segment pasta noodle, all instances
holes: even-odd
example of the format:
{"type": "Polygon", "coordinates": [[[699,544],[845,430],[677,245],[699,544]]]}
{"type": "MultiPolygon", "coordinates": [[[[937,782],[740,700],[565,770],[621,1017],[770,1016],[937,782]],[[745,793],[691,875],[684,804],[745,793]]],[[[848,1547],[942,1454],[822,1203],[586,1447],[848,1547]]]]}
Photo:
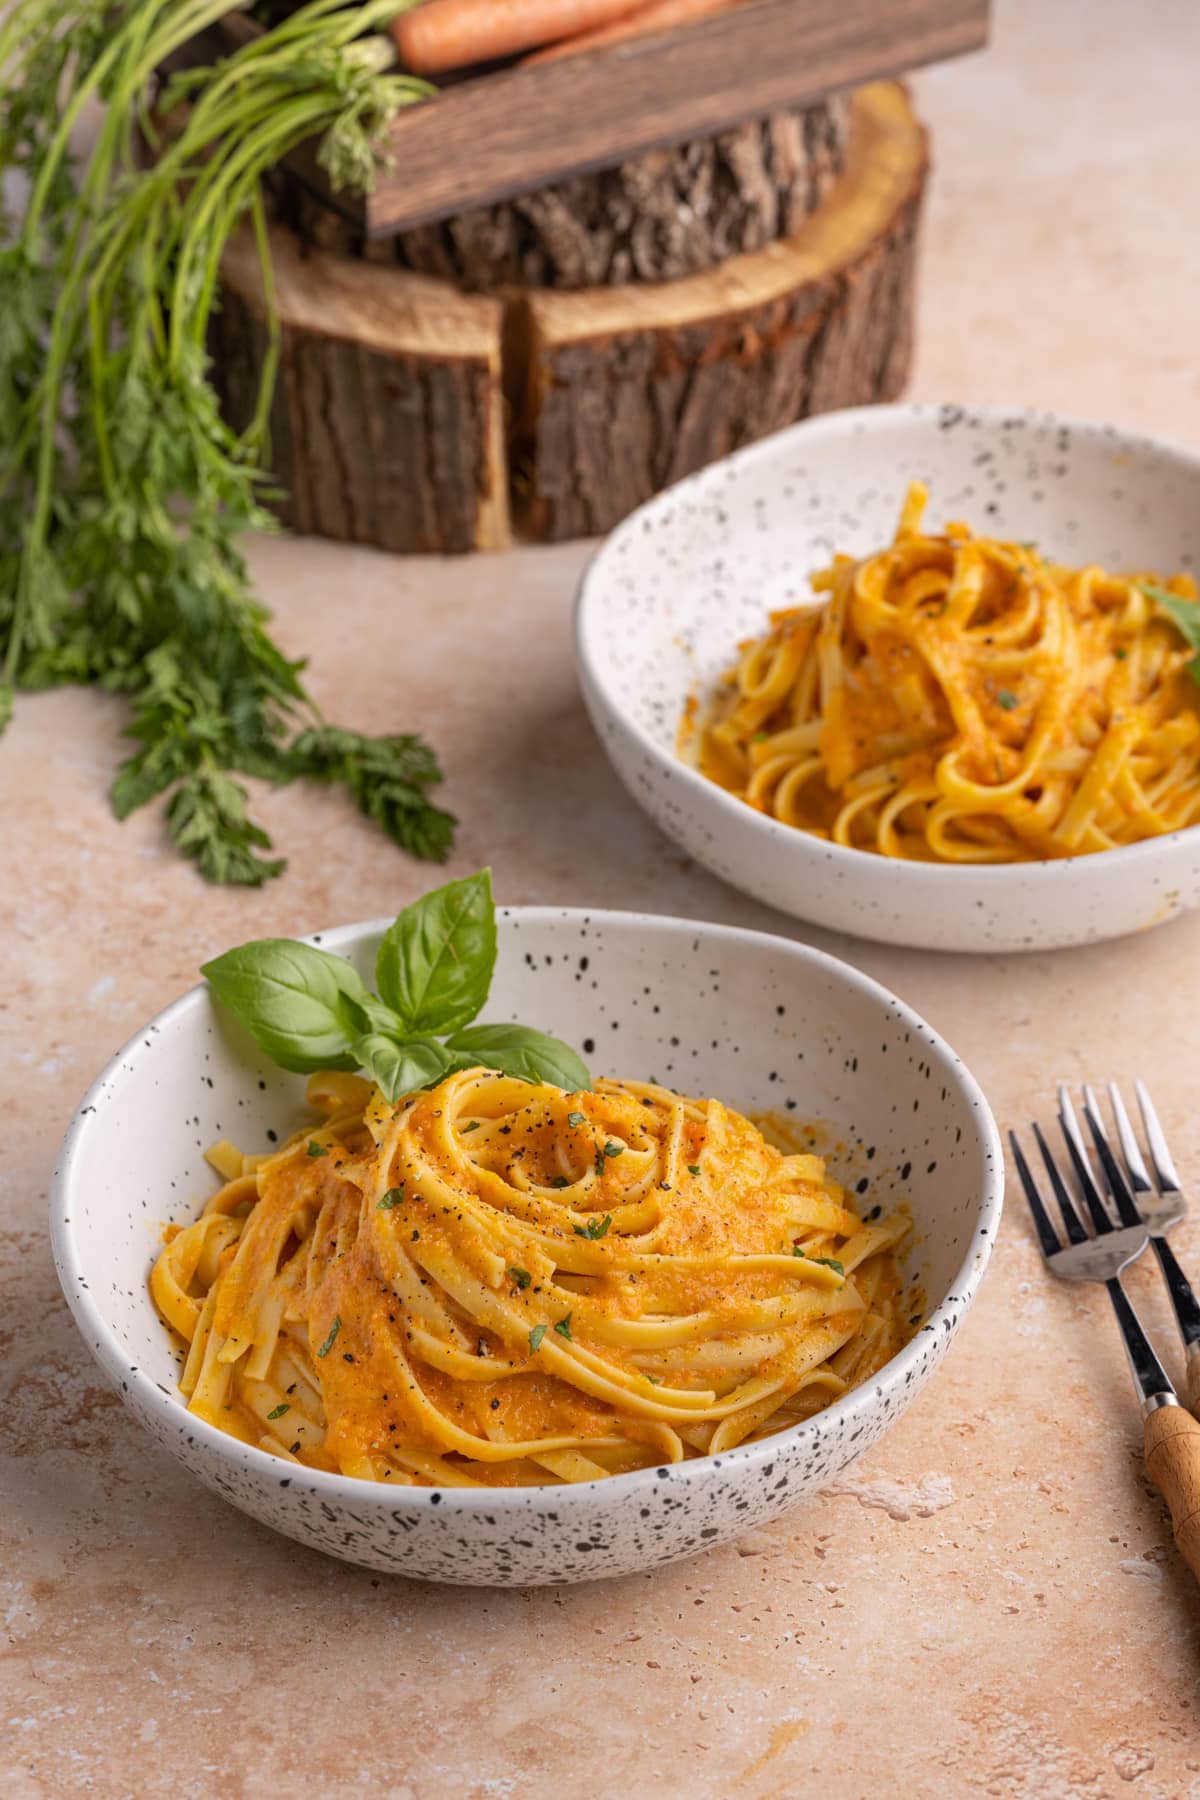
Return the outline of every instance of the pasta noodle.
{"type": "MultiPolygon", "coordinates": [[[[1141,584],[1158,578],[1055,565],[1032,546],[977,537],[961,522],[935,537],[922,530],[926,489],[910,487],[892,546],[860,561],[842,554],[812,582],[823,603],[774,613],[768,635],[746,642],[698,736],[700,770],[760,811],[835,843],[893,857],[957,863],[1003,863],[1095,853],[1189,826],[1200,819],[1200,691],[1185,670],[1192,654],[1141,584]]],[[[1196,582],[1182,574],[1165,585],[1180,599],[1196,599],[1196,582]]],[[[685,717],[685,736],[695,721],[694,703],[685,717]]]]}
{"type": "Polygon", "coordinates": [[[308,1093],[325,1121],[263,1159],[218,1144],[209,1157],[226,1181],[193,1224],[169,1230],[150,1282],[158,1311],[189,1347],[180,1384],[193,1414],[284,1459],[365,1479],[441,1487],[576,1482],[723,1449],[802,1420],[878,1369],[912,1334],[914,1299],[903,1294],[897,1253],[910,1228],[906,1210],[863,1221],[814,1155],[784,1153],[747,1119],[718,1102],[683,1098],[660,1087],[611,1080],[576,1095],[475,1068],[392,1106],[358,1076],[313,1076],[308,1093]]]}

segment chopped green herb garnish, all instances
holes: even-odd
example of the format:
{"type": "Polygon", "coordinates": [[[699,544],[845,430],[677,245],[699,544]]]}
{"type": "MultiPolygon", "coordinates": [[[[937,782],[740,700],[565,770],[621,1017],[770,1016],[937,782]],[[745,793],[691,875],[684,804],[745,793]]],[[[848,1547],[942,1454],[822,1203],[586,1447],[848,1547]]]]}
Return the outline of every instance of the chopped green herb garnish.
{"type": "Polygon", "coordinates": [[[529,1333],[529,1348],[530,1354],[536,1353],[544,1339],[548,1326],[543,1322],[535,1326],[529,1333]]]}
{"type": "Polygon", "coordinates": [[[658,1386],[662,1385],[662,1378],[656,1376],[648,1373],[647,1380],[653,1385],[658,1386]]]}
{"type": "Polygon", "coordinates": [[[466,1134],[479,1128],[481,1121],[477,1120],[473,1120],[461,1127],[462,1134],[466,1134]]]}
{"type": "Polygon", "coordinates": [[[1118,646],[1114,651],[1114,656],[1117,661],[1124,661],[1128,657],[1128,650],[1124,647],[1118,646]]]}
{"type": "Polygon", "coordinates": [[[517,1266],[513,1266],[508,1269],[508,1273],[518,1289],[523,1290],[530,1286],[532,1278],[530,1272],[517,1266]]]}
{"type": "Polygon", "coordinates": [[[597,1149],[594,1162],[595,1172],[598,1177],[602,1177],[604,1172],[605,1162],[604,1151],[597,1149]]]}
{"type": "Polygon", "coordinates": [[[549,1185],[556,1190],[561,1190],[567,1188],[570,1184],[569,1179],[560,1175],[552,1178],[549,1185]]]}
{"type": "Polygon", "coordinates": [[[625,1146],[611,1141],[606,1142],[603,1148],[603,1155],[610,1159],[618,1157],[624,1153],[625,1146]]]}
{"type": "Polygon", "coordinates": [[[307,1155],[311,1158],[325,1157],[328,1153],[328,1147],[321,1144],[315,1140],[310,1140],[307,1147],[307,1155]]]}
{"type": "Polygon", "coordinates": [[[1016,708],[1019,704],[1017,696],[1007,689],[1002,689],[997,692],[996,698],[999,705],[1006,711],[1010,711],[1016,708]]]}
{"type": "Polygon", "coordinates": [[[585,1226],[577,1225],[573,1227],[575,1234],[596,1241],[606,1236],[613,1222],[613,1217],[611,1213],[602,1220],[591,1219],[585,1226]]]}
{"type": "Polygon", "coordinates": [[[290,1410],[290,1404],[286,1402],[282,1402],[269,1412],[267,1416],[268,1421],[273,1421],[281,1417],[290,1410]]]}
{"type": "Polygon", "coordinates": [[[699,1176],[700,1172],[700,1164],[690,1164],[687,1165],[689,1173],[694,1176],[699,1176]]]}
{"type": "Polygon", "coordinates": [[[578,1111],[573,1111],[567,1115],[567,1125],[574,1128],[580,1126],[586,1123],[586,1115],[578,1111]]]}
{"type": "Polygon", "coordinates": [[[844,1268],[842,1263],[837,1259],[825,1257],[811,1257],[801,1248],[797,1245],[793,1245],[792,1253],[795,1257],[805,1260],[809,1260],[817,1264],[830,1267],[840,1275],[844,1275],[844,1268]]]}
{"type": "Polygon", "coordinates": [[[564,1318],[556,1322],[554,1326],[555,1332],[568,1340],[572,1342],[571,1320],[572,1314],[568,1313],[564,1318]]]}
{"type": "Polygon", "coordinates": [[[404,1185],[402,1181],[398,1186],[391,1188],[382,1196],[377,1205],[377,1210],[391,1210],[404,1202],[404,1185]]]}
{"type": "Polygon", "coordinates": [[[342,1322],[339,1315],[335,1315],[329,1334],[322,1346],[318,1350],[316,1355],[320,1358],[324,1358],[332,1348],[341,1328],[342,1322]]]}
{"type": "Polygon", "coordinates": [[[756,743],[767,742],[769,734],[764,730],[760,730],[753,735],[752,741],[756,743]]]}

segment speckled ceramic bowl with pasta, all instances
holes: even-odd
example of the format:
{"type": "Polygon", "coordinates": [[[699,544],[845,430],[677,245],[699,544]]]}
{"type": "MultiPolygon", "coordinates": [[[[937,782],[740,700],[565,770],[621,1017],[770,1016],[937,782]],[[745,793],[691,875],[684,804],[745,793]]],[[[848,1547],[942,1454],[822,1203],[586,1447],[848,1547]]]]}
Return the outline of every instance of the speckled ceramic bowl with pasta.
{"type": "MultiPolygon", "coordinates": [[[[719,1454],[564,1487],[403,1489],[311,1470],[216,1431],[188,1411],[178,1387],[182,1361],[154,1307],[146,1284],[166,1224],[190,1222],[215,1186],[203,1149],[223,1136],[254,1148],[304,1125],[304,1082],[264,1061],[216,1010],[205,987],[190,992],[129,1040],[86,1095],[66,1138],[52,1193],[52,1237],[60,1281],[89,1350],[154,1440],[235,1506],[310,1547],[368,1567],[423,1579],[475,1585],[572,1582],[639,1570],[698,1552],[771,1519],[819,1489],[881,1434],[933,1372],[979,1288],[998,1224],[1002,1191],[1002,1155],[988,1106],[959,1058],[900,1000],[846,964],[785,939],[692,922],[616,913],[517,908],[500,915],[500,953],[487,1016],[532,1022],[582,1048],[595,1074],[615,1073],[815,1125],[835,1176],[856,1193],[859,1212],[909,1201],[916,1229],[905,1272],[925,1290],[924,1322],[881,1372],[799,1426],[719,1454]]],[[[314,940],[370,972],[382,924],[346,926],[314,940]]]]}
{"type": "Polygon", "coordinates": [[[681,847],[732,885],[791,915],[867,938],[934,949],[988,952],[1070,946],[1144,930],[1200,902],[1200,826],[1192,826],[1094,854],[998,864],[909,861],[826,840],[756,809],[699,772],[679,749],[679,728],[687,698],[712,696],[742,641],[762,635],[770,612],[811,601],[808,577],[841,552],[866,557],[890,542],[909,482],[928,484],[930,529],[959,518],[989,537],[1036,542],[1050,562],[1169,574],[1200,571],[1200,457],[1158,441],[1036,412],[897,404],[835,413],[805,422],[709,468],[650,501],[612,533],[585,574],[576,608],[576,659],[587,707],[615,768],[634,798],[681,847]]]}

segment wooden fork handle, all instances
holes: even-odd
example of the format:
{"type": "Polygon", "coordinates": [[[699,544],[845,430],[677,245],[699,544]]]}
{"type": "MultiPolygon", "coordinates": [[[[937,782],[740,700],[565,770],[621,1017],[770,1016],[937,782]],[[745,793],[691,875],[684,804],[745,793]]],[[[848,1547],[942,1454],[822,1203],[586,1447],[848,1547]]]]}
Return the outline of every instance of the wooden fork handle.
{"type": "Polygon", "coordinates": [[[1144,1449],[1147,1472],[1170,1510],[1177,1547],[1195,1577],[1200,1581],[1200,1422],[1180,1405],[1168,1405],[1154,1410],[1145,1418],[1144,1449]]]}

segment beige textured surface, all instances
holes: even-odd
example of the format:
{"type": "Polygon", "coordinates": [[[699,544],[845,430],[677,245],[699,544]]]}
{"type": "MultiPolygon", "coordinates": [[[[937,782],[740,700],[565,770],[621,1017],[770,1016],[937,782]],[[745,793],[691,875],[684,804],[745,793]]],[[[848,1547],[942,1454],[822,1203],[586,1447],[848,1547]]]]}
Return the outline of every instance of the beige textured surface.
{"type": "MultiPolygon", "coordinates": [[[[120,706],[90,695],[26,699],[0,755],[4,977],[0,992],[0,1721],[5,1795],[372,1795],[417,1797],[768,1796],[889,1794],[1043,1800],[1200,1796],[1196,1674],[1198,1607],[1139,1468],[1137,1418],[1102,1297],[1050,1288],[1015,1202],[981,1300],[944,1369],[892,1433],[828,1495],[748,1542],[651,1576],[583,1589],[510,1594],[427,1590],[349,1570],[276,1538],[211,1497],[146,1441],[101,1385],[58,1298],[43,1230],[45,1194],[57,1141],[77,1096],[111,1049],[233,939],[383,913],[411,897],[426,878],[326,795],[268,795],[262,809],[297,859],[287,878],[261,895],[207,892],[163,850],[151,815],[114,825],[101,791],[119,753],[120,706]]],[[[918,392],[929,397],[1029,401],[1155,428],[1200,445],[1200,369],[1195,332],[1200,264],[1193,90],[1200,12],[1189,4],[1003,2],[991,55],[920,79],[939,166],[929,225],[918,392]]],[[[421,724],[443,750],[462,827],[456,872],[491,860],[504,899],[626,905],[793,930],[671,853],[617,787],[581,714],[570,667],[566,609],[583,548],[437,567],[316,545],[260,547],[254,561],[289,647],[311,653],[319,696],[368,729],[421,724]]],[[[1148,1075],[1181,1160],[1200,1194],[1196,1098],[1200,917],[1112,947],[1023,959],[943,959],[822,938],[910,999],[969,1058],[1003,1123],[1027,1119],[1059,1077],[1148,1075]]],[[[1174,1356],[1164,1309],[1147,1268],[1131,1283],[1174,1356]]],[[[1200,1272],[1200,1221],[1180,1233],[1180,1252],[1200,1272]]]]}

